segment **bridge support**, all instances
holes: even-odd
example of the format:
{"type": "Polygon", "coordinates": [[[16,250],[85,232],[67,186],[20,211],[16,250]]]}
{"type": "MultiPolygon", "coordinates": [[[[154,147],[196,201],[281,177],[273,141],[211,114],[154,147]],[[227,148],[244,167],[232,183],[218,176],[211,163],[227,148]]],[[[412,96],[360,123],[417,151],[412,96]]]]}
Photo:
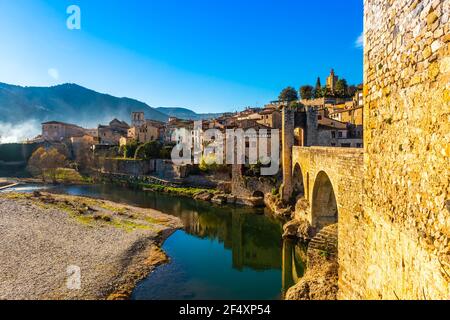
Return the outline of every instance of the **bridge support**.
{"type": "Polygon", "coordinates": [[[288,107],[284,107],[282,113],[282,161],[283,179],[282,196],[283,200],[287,202],[291,199],[293,191],[292,174],[292,149],[294,145],[294,111],[288,107]]]}

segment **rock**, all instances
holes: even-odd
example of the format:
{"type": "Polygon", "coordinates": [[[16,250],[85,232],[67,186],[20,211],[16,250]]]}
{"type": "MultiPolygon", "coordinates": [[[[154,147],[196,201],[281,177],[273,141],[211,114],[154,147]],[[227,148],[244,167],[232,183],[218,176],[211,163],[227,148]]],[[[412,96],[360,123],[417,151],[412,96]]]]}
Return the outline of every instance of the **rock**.
{"type": "Polygon", "coordinates": [[[284,218],[291,218],[293,213],[291,207],[286,207],[288,208],[277,208],[274,212],[274,213],[277,217],[284,218]]]}
{"type": "Polygon", "coordinates": [[[227,203],[230,204],[236,204],[236,196],[232,195],[227,195],[227,203]]]}
{"type": "Polygon", "coordinates": [[[302,281],[301,280],[298,284],[290,288],[287,292],[285,298],[285,300],[289,300],[293,301],[300,300],[310,300],[309,287],[308,282],[302,281]]]}
{"type": "Polygon", "coordinates": [[[287,291],[285,298],[285,300],[337,300],[338,286],[338,263],[334,260],[329,260],[317,253],[315,257],[311,257],[308,253],[308,260],[312,259],[316,261],[306,272],[303,278],[294,286],[287,291]]]}
{"type": "Polygon", "coordinates": [[[194,198],[196,200],[205,201],[209,202],[213,198],[213,194],[209,193],[211,192],[203,191],[205,192],[200,192],[200,193],[195,195],[194,198]]]}
{"type": "Polygon", "coordinates": [[[227,200],[227,197],[223,195],[215,195],[211,200],[212,202],[216,204],[221,205],[225,204],[227,200]]]}
{"type": "Polygon", "coordinates": [[[254,197],[246,198],[237,197],[236,200],[236,204],[257,208],[255,207],[264,207],[264,199],[262,198],[258,198],[254,197]]]}
{"type": "Polygon", "coordinates": [[[224,193],[228,194],[232,192],[232,189],[231,182],[225,181],[221,181],[223,182],[219,182],[216,188],[224,193]]]}
{"type": "Polygon", "coordinates": [[[296,238],[297,236],[297,231],[299,227],[300,222],[296,220],[292,220],[284,225],[283,228],[284,233],[283,234],[283,238],[296,238]]]}
{"type": "Polygon", "coordinates": [[[34,197],[38,198],[42,196],[41,192],[37,191],[34,191],[33,193],[33,197],[34,197]]]}
{"type": "Polygon", "coordinates": [[[285,224],[283,228],[284,229],[283,238],[296,238],[302,241],[307,242],[311,240],[314,237],[315,233],[315,229],[310,225],[308,221],[304,220],[298,220],[294,219],[285,224]]]}

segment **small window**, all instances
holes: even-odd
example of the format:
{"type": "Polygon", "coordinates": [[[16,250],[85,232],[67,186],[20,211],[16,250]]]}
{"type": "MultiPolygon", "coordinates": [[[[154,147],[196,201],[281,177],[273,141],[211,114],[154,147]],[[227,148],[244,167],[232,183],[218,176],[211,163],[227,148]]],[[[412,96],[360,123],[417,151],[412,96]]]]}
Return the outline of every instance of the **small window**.
{"type": "Polygon", "coordinates": [[[333,131],[331,133],[332,138],[335,139],[336,137],[336,133],[337,132],[333,131]]]}
{"type": "Polygon", "coordinates": [[[343,133],[341,132],[339,132],[338,135],[339,138],[342,138],[343,137],[343,133]]]}

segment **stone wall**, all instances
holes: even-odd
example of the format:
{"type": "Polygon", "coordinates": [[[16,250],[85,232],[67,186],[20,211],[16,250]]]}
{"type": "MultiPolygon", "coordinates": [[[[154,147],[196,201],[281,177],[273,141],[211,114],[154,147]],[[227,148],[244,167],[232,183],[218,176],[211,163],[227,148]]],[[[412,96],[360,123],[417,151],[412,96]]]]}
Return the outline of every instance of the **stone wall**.
{"type": "Polygon", "coordinates": [[[98,169],[102,172],[117,174],[123,174],[127,175],[136,176],[146,175],[154,171],[154,164],[152,161],[136,160],[123,159],[109,158],[102,158],[98,160],[98,169]]]}
{"type": "Polygon", "coordinates": [[[449,166],[450,162],[450,64],[449,21],[450,1],[444,0],[365,0],[365,47],[364,52],[365,122],[364,215],[359,227],[348,241],[348,264],[353,270],[341,270],[340,285],[340,298],[399,299],[448,299],[450,295],[450,248],[449,244],[450,226],[449,200],[450,182],[449,166]]]}
{"type": "Polygon", "coordinates": [[[276,177],[270,176],[253,177],[243,176],[241,170],[242,170],[240,165],[233,165],[232,174],[231,189],[231,193],[235,196],[242,198],[250,198],[254,197],[256,193],[271,194],[273,189],[278,189],[280,186],[280,182],[276,177]]]}

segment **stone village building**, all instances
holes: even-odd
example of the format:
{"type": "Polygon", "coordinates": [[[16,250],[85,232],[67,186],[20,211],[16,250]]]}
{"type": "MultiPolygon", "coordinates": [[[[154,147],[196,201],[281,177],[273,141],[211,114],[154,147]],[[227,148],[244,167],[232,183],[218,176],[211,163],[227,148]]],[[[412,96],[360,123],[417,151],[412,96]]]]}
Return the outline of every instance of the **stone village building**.
{"type": "Polygon", "coordinates": [[[42,123],[42,137],[44,141],[55,142],[61,142],[69,139],[72,137],[82,137],[87,134],[86,129],[76,125],[62,122],[54,121],[42,123]]]}
{"type": "Polygon", "coordinates": [[[126,122],[117,119],[113,119],[108,125],[99,125],[98,130],[98,135],[100,142],[100,144],[105,145],[113,145],[111,146],[119,145],[120,139],[128,134],[129,126],[126,122]]]}

